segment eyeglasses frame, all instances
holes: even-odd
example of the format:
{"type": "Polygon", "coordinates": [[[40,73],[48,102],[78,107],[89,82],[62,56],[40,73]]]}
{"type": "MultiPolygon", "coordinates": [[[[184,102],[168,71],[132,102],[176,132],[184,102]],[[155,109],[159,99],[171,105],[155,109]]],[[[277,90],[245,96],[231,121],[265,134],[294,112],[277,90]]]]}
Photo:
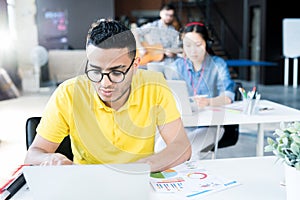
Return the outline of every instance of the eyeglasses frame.
{"type": "Polygon", "coordinates": [[[133,58],[130,65],[129,66],[125,72],[117,70],[113,70],[108,73],[103,73],[99,70],[93,69],[87,70],[87,68],[89,60],[86,61],[85,72],[85,73],[89,80],[93,82],[98,83],[102,81],[105,75],[107,76],[109,80],[113,83],[120,83],[124,81],[126,75],[129,71],[134,62],[135,58],[133,58]],[[119,72],[123,74],[123,78],[122,80],[118,82],[112,81],[109,75],[109,74],[113,72],[119,72]],[[88,77],[88,72],[90,71],[99,71],[99,72],[102,76],[100,80],[98,81],[91,80],[89,76],[88,77]]]}

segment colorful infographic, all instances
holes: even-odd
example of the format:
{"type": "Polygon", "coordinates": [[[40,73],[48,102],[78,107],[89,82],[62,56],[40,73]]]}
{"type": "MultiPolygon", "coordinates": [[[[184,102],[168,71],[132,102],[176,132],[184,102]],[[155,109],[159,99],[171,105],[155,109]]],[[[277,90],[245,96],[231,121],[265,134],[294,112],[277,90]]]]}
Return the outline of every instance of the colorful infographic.
{"type": "Polygon", "coordinates": [[[197,165],[197,161],[192,161],[183,164],[172,169],[161,172],[151,174],[151,178],[150,182],[155,191],[158,192],[176,193],[176,195],[182,196],[182,199],[192,199],[201,196],[207,195],[211,193],[229,188],[241,184],[235,180],[222,177],[218,177],[213,174],[207,170],[197,167],[202,165],[197,165]]]}
{"type": "Polygon", "coordinates": [[[167,169],[169,170],[166,170],[162,172],[151,173],[151,177],[156,178],[167,178],[165,179],[170,178],[176,176],[178,174],[175,170],[171,169],[167,169]]]}

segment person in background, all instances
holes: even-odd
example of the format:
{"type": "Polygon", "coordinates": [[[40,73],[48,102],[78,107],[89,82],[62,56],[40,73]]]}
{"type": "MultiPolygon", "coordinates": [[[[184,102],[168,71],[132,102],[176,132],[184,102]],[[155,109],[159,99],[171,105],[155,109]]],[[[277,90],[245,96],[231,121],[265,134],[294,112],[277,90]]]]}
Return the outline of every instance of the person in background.
{"type": "Polygon", "coordinates": [[[138,69],[140,59],[136,55],[136,42],[133,34],[128,28],[119,22],[111,19],[101,19],[92,24],[87,36],[86,50],[87,56],[87,61],[84,75],[80,75],[61,83],[51,97],[44,111],[40,122],[37,128],[37,135],[29,148],[24,162],[27,164],[40,165],[90,164],[130,163],[128,162],[148,163],[153,171],[161,171],[182,163],[189,159],[191,154],[191,148],[182,123],[179,112],[176,108],[176,102],[162,75],[156,72],[138,69]],[[65,156],[55,152],[62,140],[66,135],[70,136],[72,150],[74,157],[72,162],[65,156]],[[154,154],[154,146],[156,129],[167,144],[167,148],[154,154]]]}
{"type": "Polygon", "coordinates": [[[162,51],[155,52],[156,54],[160,53],[163,56],[157,60],[154,54],[153,59],[149,59],[146,61],[153,62],[160,62],[162,65],[172,63],[176,58],[178,53],[182,52],[181,51],[179,40],[179,34],[173,24],[176,20],[175,15],[176,15],[175,11],[175,7],[171,4],[164,4],[160,9],[160,19],[147,23],[136,29],[135,33],[139,55],[143,58],[143,56],[148,55],[147,53],[151,53],[149,48],[155,48],[157,44],[162,46],[162,51]]]}
{"type": "MultiPolygon", "coordinates": [[[[176,59],[171,68],[172,72],[168,79],[175,79],[184,80],[187,84],[189,94],[197,104],[200,109],[209,106],[219,106],[233,103],[235,94],[234,92],[235,84],[233,80],[231,79],[228,67],[224,59],[215,55],[212,49],[212,39],[210,39],[208,31],[205,25],[200,22],[191,22],[186,25],[181,32],[181,37],[183,45],[183,52],[184,56],[176,59]]],[[[212,148],[215,140],[214,136],[215,136],[216,127],[212,126],[213,127],[197,127],[185,128],[192,143],[193,155],[199,156],[199,152],[203,150],[203,149],[212,148]]],[[[220,138],[225,131],[221,130],[220,138]]]]}

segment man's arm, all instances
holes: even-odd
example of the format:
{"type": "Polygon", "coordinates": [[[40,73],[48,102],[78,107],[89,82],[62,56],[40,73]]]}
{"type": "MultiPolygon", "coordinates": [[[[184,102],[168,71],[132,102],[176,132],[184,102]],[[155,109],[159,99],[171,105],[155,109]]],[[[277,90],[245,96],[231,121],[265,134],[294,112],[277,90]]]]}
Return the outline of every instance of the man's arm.
{"type": "Polygon", "coordinates": [[[36,135],[34,140],[27,152],[24,163],[26,164],[39,165],[65,165],[72,164],[74,163],[70,160],[64,155],[59,153],[55,153],[55,152],[59,145],[59,143],[54,143],[49,141],[38,135],[36,135]]]}
{"type": "Polygon", "coordinates": [[[160,133],[166,144],[166,148],[159,152],[146,158],[139,160],[138,162],[146,163],[150,164],[152,172],[161,171],[168,169],[184,162],[190,159],[191,153],[191,145],[184,129],[183,124],[181,118],[179,118],[171,122],[158,127],[160,133]]]}

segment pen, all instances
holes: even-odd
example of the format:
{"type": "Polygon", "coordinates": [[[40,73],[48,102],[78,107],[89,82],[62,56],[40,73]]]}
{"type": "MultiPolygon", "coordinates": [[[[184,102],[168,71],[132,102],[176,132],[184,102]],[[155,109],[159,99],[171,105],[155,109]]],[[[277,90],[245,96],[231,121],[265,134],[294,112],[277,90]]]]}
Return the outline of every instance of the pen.
{"type": "Polygon", "coordinates": [[[25,164],[26,165],[21,165],[14,171],[11,179],[5,184],[0,188],[0,199],[3,200],[10,199],[14,194],[18,192],[21,187],[26,184],[25,178],[21,170],[24,166],[29,166],[25,164]]]}
{"type": "Polygon", "coordinates": [[[8,199],[9,195],[10,197],[10,192],[7,190],[5,189],[1,191],[3,193],[0,194],[0,198],[1,200],[5,200],[8,199]]]}
{"type": "Polygon", "coordinates": [[[260,100],[261,96],[262,95],[257,93],[256,95],[256,99],[259,100],[260,100]]]}
{"type": "Polygon", "coordinates": [[[274,108],[264,107],[265,108],[260,108],[259,111],[263,111],[274,110],[274,108]]]}
{"type": "Polygon", "coordinates": [[[252,90],[252,99],[254,99],[256,95],[257,89],[256,91],[256,86],[254,86],[252,90]]]}
{"type": "Polygon", "coordinates": [[[243,98],[243,99],[247,99],[247,95],[244,89],[245,88],[239,87],[239,91],[241,94],[243,98]]]}

